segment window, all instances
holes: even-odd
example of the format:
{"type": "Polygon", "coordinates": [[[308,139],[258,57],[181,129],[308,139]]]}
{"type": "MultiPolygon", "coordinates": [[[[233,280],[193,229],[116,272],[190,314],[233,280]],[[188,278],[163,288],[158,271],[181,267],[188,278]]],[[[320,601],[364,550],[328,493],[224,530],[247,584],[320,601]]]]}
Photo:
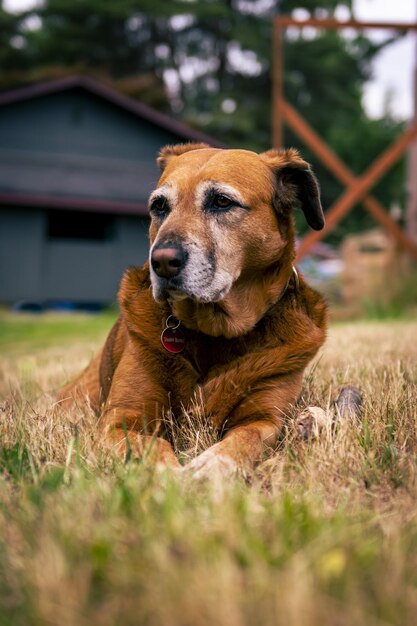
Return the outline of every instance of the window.
{"type": "Polygon", "coordinates": [[[107,241],[113,238],[115,226],[115,219],[113,215],[91,212],[64,210],[53,210],[47,212],[47,239],[83,240],[98,241],[107,241]]]}

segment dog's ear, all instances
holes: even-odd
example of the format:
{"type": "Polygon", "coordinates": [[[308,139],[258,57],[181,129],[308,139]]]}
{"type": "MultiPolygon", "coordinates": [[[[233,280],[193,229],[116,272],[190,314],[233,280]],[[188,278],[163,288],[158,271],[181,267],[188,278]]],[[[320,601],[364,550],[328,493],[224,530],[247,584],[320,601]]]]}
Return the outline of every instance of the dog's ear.
{"type": "Polygon", "coordinates": [[[273,171],[276,181],[276,203],[278,211],[286,211],[299,207],[303,210],[306,220],[310,227],[316,230],[320,230],[324,227],[325,221],[323,210],[321,205],[319,184],[308,163],[301,158],[296,149],[270,150],[259,155],[273,171]]]}
{"type": "Polygon", "coordinates": [[[187,152],[195,150],[211,148],[208,144],[200,143],[185,143],[187,144],[168,145],[161,149],[157,158],[157,164],[162,171],[165,169],[169,161],[173,158],[181,155],[187,152]]]}

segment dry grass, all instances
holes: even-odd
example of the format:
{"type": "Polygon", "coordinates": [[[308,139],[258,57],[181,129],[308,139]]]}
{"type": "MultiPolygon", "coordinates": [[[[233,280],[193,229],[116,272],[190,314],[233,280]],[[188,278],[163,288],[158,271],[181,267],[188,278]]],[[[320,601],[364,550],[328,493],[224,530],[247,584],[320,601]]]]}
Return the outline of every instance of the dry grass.
{"type": "MultiPolygon", "coordinates": [[[[0,392],[4,397],[0,417],[0,625],[100,625],[273,626],[414,625],[417,612],[417,505],[416,501],[417,415],[417,322],[391,322],[361,322],[333,326],[324,351],[307,374],[299,408],[315,404],[330,409],[341,385],[352,382],[360,385],[365,399],[361,423],[341,422],[336,429],[326,429],[318,441],[300,442],[290,419],[275,456],[263,462],[247,485],[237,479],[220,496],[207,485],[194,485],[168,473],[157,474],[145,463],[121,464],[99,445],[94,417],[85,405],[68,413],[55,406],[50,392],[87,362],[99,340],[50,341],[45,349],[26,338],[26,349],[6,342],[1,361],[0,392]]],[[[172,432],[185,462],[213,441],[202,411],[196,406],[195,415],[172,432]]]]}

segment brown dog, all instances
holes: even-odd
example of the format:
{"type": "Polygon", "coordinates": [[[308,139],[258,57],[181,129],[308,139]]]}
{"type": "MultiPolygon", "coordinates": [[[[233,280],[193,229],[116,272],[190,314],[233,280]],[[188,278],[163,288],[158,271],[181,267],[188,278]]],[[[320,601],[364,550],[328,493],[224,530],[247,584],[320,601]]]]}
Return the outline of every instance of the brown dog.
{"type": "Polygon", "coordinates": [[[128,449],[140,456],[150,443],[152,455],[160,462],[178,466],[178,461],[164,431],[164,416],[169,409],[179,421],[184,410],[191,406],[197,391],[203,395],[206,417],[218,431],[221,440],[187,465],[198,477],[230,473],[253,466],[261,459],[264,445],[273,446],[286,414],[300,393],[304,369],[325,339],[326,308],[322,299],[293,271],[294,245],[293,209],[300,206],[311,228],[322,229],[324,222],[317,182],[307,163],[300,158],[295,150],[269,151],[259,155],[249,151],[213,149],[203,144],[189,144],[163,148],[158,160],[163,174],[149,201],[151,215],[149,264],[127,270],[122,280],[119,295],[121,315],[110,333],[103,349],[81,376],[62,391],[61,399],[86,394],[97,411],[106,437],[124,455],[128,449]]]}

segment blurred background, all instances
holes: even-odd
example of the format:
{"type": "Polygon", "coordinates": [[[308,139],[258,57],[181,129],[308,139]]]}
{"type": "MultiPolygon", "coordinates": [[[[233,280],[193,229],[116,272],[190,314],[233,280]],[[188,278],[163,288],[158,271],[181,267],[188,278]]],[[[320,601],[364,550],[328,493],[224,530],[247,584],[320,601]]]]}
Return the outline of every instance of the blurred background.
{"type": "Polygon", "coordinates": [[[417,0],[196,0],[43,0],[0,0],[0,305],[15,311],[74,310],[98,311],[113,304],[122,272],[129,265],[142,264],[148,254],[146,200],[158,177],[155,158],[163,144],[190,141],[207,141],[210,145],[266,150],[274,144],[274,125],[282,125],[282,146],[296,146],[311,163],[321,183],[324,208],[330,211],[351,184],[408,131],[408,139],[382,177],[353,201],[351,209],[319,240],[303,250],[307,227],[297,215],[300,244],[300,268],[329,297],[335,319],[362,316],[391,317],[415,313],[417,306],[417,145],[411,133],[416,122],[417,0]],[[279,115],[274,106],[277,67],[282,69],[282,94],[289,106],[342,164],[350,181],[332,171],[309,142],[279,115]],[[274,20],[281,16],[302,20],[312,18],[410,24],[412,29],[345,28],[341,30],[291,25],[283,30],[283,44],[273,52],[274,20]],[[386,217],[375,220],[375,203],[386,217]]]}

